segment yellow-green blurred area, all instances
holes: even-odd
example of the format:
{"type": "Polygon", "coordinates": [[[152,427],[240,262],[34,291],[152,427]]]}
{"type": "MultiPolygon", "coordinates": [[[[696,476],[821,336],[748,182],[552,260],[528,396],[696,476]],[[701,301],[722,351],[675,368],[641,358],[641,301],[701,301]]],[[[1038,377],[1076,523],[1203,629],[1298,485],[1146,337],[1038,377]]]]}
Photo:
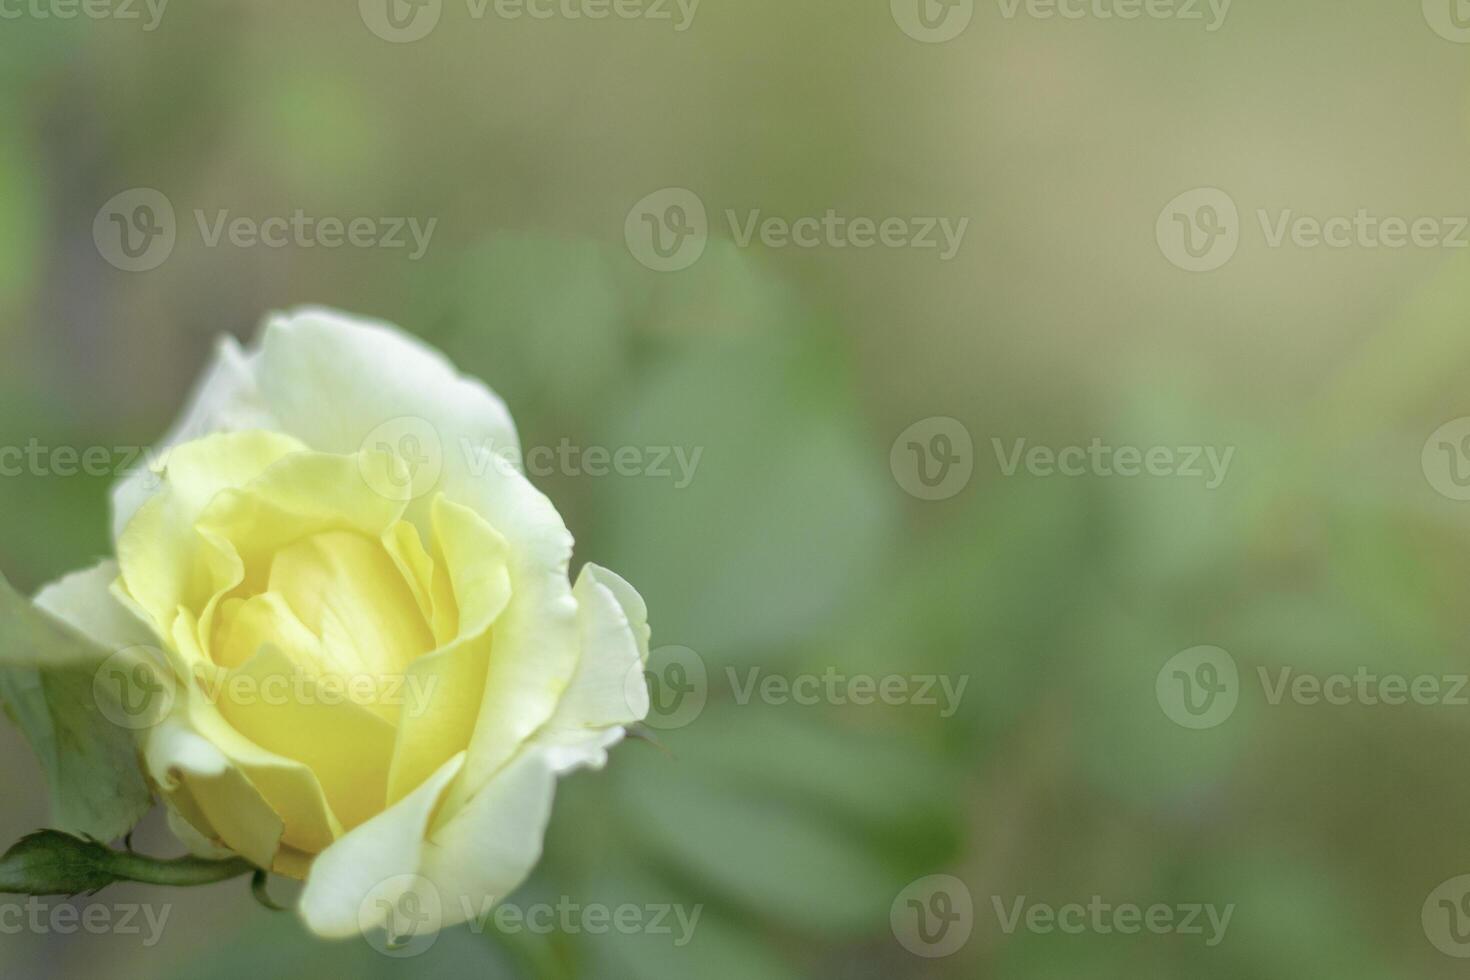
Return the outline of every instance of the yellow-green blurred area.
{"type": "MultiPolygon", "coordinates": [[[[292,916],[264,911],[240,881],[184,892],[119,887],[72,903],[169,907],[163,936],[0,928],[0,975],[9,978],[505,977],[670,978],[1450,978],[1464,975],[1442,936],[1470,914],[1430,895],[1470,868],[1470,703],[1331,704],[1271,695],[1280,674],[1462,677],[1470,668],[1470,504],[1441,492],[1422,453],[1441,424],[1470,414],[1470,249],[1271,244],[1278,216],[1470,216],[1466,131],[1470,47],[1437,34],[1418,3],[1235,0],[1216,31],[1203,19],[1039,16],[1000,0],[978,0],[968,29],[947,43],[923,43],[902,31],[887,1],[703,0],[685,31],[679,18],[510,18],[445,0],[435,30],[407,44],[377,37],[354,2],[171,3],[159,21],[39,17],[30,0],[0,22],[0,445],[119,449],[147,444],[165,431],[221,331],[248,338],[266,312],[312,302],[393,321],[436,345],[507,398],[527,444],[702,449],[692,481],[559,471],[538,479],[578,537],[577,557],[617,569],[647,597],[656,642],[695,650],[709,670],[708,703],[694,723],[619,747],[608,769],[563,781],[541,865],[512,903],[701,907],[694,934],[458,929],[412,959],[308,939],[292,916]],[[790,219],[844,216],[969,219],[958,254],[911,247],[780,247],[736,235],[751,213],[790,219]],[[428,249],[209,244],[219,212],[258,220],[305,215],[437,220],[428,249]],[[1031,446],[1233,447],[1225,479],[1005,471],[1017,439],[1031,446]],[[925,704],[798,703],[742,693],[756,675],[967,678],[956,712],[925,704]],[[686,270],[651,272],[624,240],[630,208],[660,188],[689,188],[709,210],[709,247],[686,270]],[[157,269],[123,272],[98,252],[93,221],[113,195],[139,186],[162,191],[177,213],[177,244],[157,269]],[[1200,186],[1223,189],[1239,208],[1239,250],[1208,274],[1178,269],[1155,236],[1167,202],[1200,186]],[[1233,906],[1224,936],[1011,924],[1012,907],[1084,905],[1233,906]],[[1209,644],[1239,664],[1239,707],[1214,728],[1173,722],[1155,685],[1171,656],[1209,644]],[[973,438],[973,477],[943,501],[908,492],[889,452],[909,425],[935,416],[957,419],[973,438]],[[934,873],[962,880],[973,902],[972,935],[948,957],[917,956],[900,938],[904,888],[934,873]]],[[[55,465],[0,478],[0,571],[26,591],[108,554],[106,474],[63,476],[55,465]]],[[[17,732],[0,731],[0,844],[46,824],[43,775],[17,732]]],[[[178,852],[155,817],[135,840],[150,853],[178,852]]]]}

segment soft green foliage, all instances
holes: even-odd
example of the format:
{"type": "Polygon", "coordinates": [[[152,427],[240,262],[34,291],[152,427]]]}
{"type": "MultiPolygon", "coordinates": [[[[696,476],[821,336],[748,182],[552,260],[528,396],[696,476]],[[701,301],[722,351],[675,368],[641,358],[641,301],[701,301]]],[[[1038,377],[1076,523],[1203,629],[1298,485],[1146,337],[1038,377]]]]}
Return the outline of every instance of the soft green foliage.
{"type": "MultiPolygon", "coordinates": [[[[897,31],[886,3],[705,2],[689,33],[618,20],[472,20],[450,0],[434,36],[398,46],[370,36],[352,4],[174,4],[152,35],[120,23],[4,21],[0,42],[0,446],[137,446],[163,432],[219,330],[247,336],[265,310],[320,302],[402,323],[505,395],[527,445],[702,447],[693,482],[551,473],[537,478],[578,537],[577,555],[627,575],[647,598],[655,643],[690,646],[708,667],[710,703],[690,726],[618,747],[607,771],[576,774],[561,786],[541,868],[509,902],[703,905],[699,928],[683,947],[667,936],[459,929],[417,959],[390,960],[363,943],[319,944],[230,885],[190,892],[160,950],[73,936],[65,969],[133,980],[300,978],[994,978],[998,980],[1272,980],[1301,977],[1451,980],[1465,969],[1428,942],[1418,917],[1431,888],[1470,869],[1467,707],[1268,704],[1259,672],[1463,674],[1470,670],[1470,504],[1440,497],[1420,472],[1420,447],[1441,422],[1470,414],[1470,266],[1464,250],[1266,247],[1255,213],[1463,215],[1467,48],[1434,35],[1416,3],[1237,2],[1218,33],[1184,21],[1039,18],[981,1],[963,38],[922,46],[897,31]],[[736,247],[722,212],[968,215],[973,224],[954,262],[916,251],[736,247]],[[420,262],[387,250],[203,247],[192,209],[262,217],[300,207],[316,214],[439,217],[432,247],[420,262]],[[1025,437],[1033,444],[1210,444],[1237,448],[1227,482],[1002,475],[991,444],[1025,437]],[[1111,901],[1235,903],[1228,939],[1002,931],[991,901],[1085,902],[1096,893],[1111,901]],[[970,679],[954,716],[919,706],[740,703],[745,672],[819,674],[834,665],[851,674],[945,673],[970,679]],[[1242,244],[1225,268],[1195,276],[1170,266],[1152,239],[1158,209],[1177,192],[1207,183],[1229,190],[1241,207],[1242,244]],[[180,243],[164,267],[127,275],[101,261],[88,239],[97,206],[133,185],[162,189],[178,208],[180,243]],[[622,246],[631,203],[664,186],[689,186],[706,201],[714,234],[698,264],[674,274],[648,272],[622,246]],[[1171,655],[1203,643],[1230,651],[1248,688],[1227,724],[1195,732],[1171,723],[1156,703],[1154,677],[1171,655]],[[920,961],[893,938],[888,908],[902,886],[935,872],[964,878],[976,901],[975,935],[954,957],[920,961]],[[888,473],[889,446],[907,425],[939,414],[961,419],[975,438],[974,479],[952,500],[915,500],[888,473]]],[[[0,476],[0,566],[26,593],[107,553],[106,476],[0,476]]],[[[13,714],[66,785],[133,770],[120,741],[98,759],[68,754],[93,718],[55,716],[82,679],[7,667],[13,714]]],[[[0,841],[14,841],[46,820],[33,753],[7,730],[0,751],[0,841]]],[[[55,943],[25,935],[0,942],[0,972],[28,979],[52,974],[55,943]]],[[[3,589],[0,609],[38,626],[3,589]]]]}

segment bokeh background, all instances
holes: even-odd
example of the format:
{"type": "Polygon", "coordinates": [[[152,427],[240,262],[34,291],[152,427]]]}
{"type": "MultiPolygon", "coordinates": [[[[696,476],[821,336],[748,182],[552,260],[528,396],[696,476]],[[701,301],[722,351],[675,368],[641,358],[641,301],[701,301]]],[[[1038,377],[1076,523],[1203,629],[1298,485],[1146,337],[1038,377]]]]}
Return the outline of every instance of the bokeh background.
{"type": "MultiPolygon", "coordinates": [[[[252,901],[242,881],[177,894],[121,887],[78,902],[170,904],[163,941],[146,949],[136,936],[0,935],[0,975],[19,978],[544,977],[1446,978],[1464,975],[1420,919],[1431,891],[1470,869],[1470,706],[1270,704],[1256,672],[1440,675],[1470,672],[1470,503],[1450,499],[1420,453],[1441,424],[1470,414],[1470,255],[1464,247],[1271,247],[1256,215],[1470,216],[1465,166],[1470,48],[1434,30],[1416,3],[1235,0],[1225,20],[1048,18],[981,0],[964,32],[943,44],[909,37],[888,4],[704,0],[686,31],[655,19],[511,19],[444,0],[438,27],[411,44],[385,41],[353,2],[170,4],[159,21],[44,17],[16,3],[0,26],[0,445],[143,446],[164,431],[221,331],[248,338],[267,311],[316,302],[402,323],[502,392],[530,445],[702,447],[694,481],[556,473],[540,481],[578,537],[578,556],[622,571],[649,599],[656,642],[691,648],[709,669],[708,704],[693,723],[620,748],[608,770],[564,781],[541,868],[514,900],[703,905],[692,942],[651,935],[449,933],[420,958],[391,960],[361,942],[322,945],[252,901]],[[742,246],[723,217],[738,215],[968,218],[962,249],[948,262],[928,249],[742,246]],[[429,250],[207,246],[193,214],[267,216],[437,218],[429,250]],[[1234,446],[1227,480],[1004,474],[993,445],[1234,446]],[[1234,905],[1225,939],[1004,930],[993,904],[1089,902],[1234,905]],[[969,678],[961,706],[739,703],[726,671],[969,678]],[[1239,707],[1221,725],[1192,731],[1162,711],[1154,680],[1173,655],[1204,644],[1224,648],[1239,665],[1239,707]],[[1165,203],[1197,187],[1221,188],[1240,208],[1238,251],[1212,273],[1183,272],[1155,237],[1165,203]],[[696,192],[711,217],[705,254],[679,272],[651,272],[624,238],[630,208],[670,186],[696,192]],[[93,242],[94,218],[116,193],[157,188],[178,213],[175,249],[149,272],[116,269],[93,242]],[[972,934],[952,956],[918,957],[898,939],[890,914],[902,889],[930,874],[954,875],[973,898],[972,934]],[[934,417],[957,419],[973,440],[972,477],[946,500],[920,499],[889,453],[900,432],[934,417]]],[[[0,571],[26,592],[108,553],[105,477],[26,473],[0,479],[0,571]]],[[[6,843],[47,823],[41,772],[18,733],[0,724],[0,838],[6,843]]],[[[138,846],[177,852],[155,819],[138,846]]]]}

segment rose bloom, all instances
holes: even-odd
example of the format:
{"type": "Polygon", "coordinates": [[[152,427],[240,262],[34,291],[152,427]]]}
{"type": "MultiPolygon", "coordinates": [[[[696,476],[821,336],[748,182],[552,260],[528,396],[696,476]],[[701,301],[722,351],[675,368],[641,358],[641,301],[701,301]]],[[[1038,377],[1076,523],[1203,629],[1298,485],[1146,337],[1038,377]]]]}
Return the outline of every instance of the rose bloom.
{"type": "Polygon", "coordinates": [[[605,765],[607,751],[649,708],[641,673],[650,641],[644,602],[623,579],[590,563],[570,582],[571,537],[553,505],[517,470],[518,438],[504,403],[481,383],[458,375],[445,358],[392,327],[310,308],[269,319],[254,350],[225,339],[157,463],[124,479],[113,493],[116,559],[47,588],[37,602],[123,656],[161,664],[162,712],[137,734],[139,755],[178,835],[197,855],[241,855],[259,867],[306,881],[299,908],[308,927],[323,937],[346,937],[382,924],[400,902],[438,910],[437,925],[460,923],[517,887],[538,860],[557,776],[577,767],[605,765]]]}

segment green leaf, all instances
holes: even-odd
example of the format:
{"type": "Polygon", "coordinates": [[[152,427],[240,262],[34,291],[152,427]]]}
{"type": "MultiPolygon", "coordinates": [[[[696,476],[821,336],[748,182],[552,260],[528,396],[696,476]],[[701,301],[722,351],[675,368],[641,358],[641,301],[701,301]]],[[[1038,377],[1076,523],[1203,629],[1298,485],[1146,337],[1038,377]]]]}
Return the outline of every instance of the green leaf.
{"type": "MultiPolygon", "coordinates": [[[[47,777],[52,803],[52,821],[61,829],[103,840],[114,840],[135,826],[152,804],[152,796],[140,770],[133,733],[112,723],[98,706],[94,683],[96,672],[112,651],[85,637],[21,597],[0,576],[0,701],[32,746],[47,777]]],[[[90,594],[97,602],[113,602],[104,587],[114,573],[108,564],[66,578],[49,590],[54,601],[69,608],[82,604],[90,594]]],[[[88,622],[106,619],[106,612],[88,613],[88,622]]],[[[119,647],[130,645],[119,637],[119,647]]]]}
{"type": "Polygon", "coordinates": [[[250,873],[257,869],[242,859],[216,861],[190,857],[171,860],[158,860],[129,852],[115,851],[96,841],[82,839],[53,830],[43,830],[25,837],[0,858],[0,893],[67,896],[95,892],[109,885],[122,881],[181,887],[209,884],[250,873]]]}

